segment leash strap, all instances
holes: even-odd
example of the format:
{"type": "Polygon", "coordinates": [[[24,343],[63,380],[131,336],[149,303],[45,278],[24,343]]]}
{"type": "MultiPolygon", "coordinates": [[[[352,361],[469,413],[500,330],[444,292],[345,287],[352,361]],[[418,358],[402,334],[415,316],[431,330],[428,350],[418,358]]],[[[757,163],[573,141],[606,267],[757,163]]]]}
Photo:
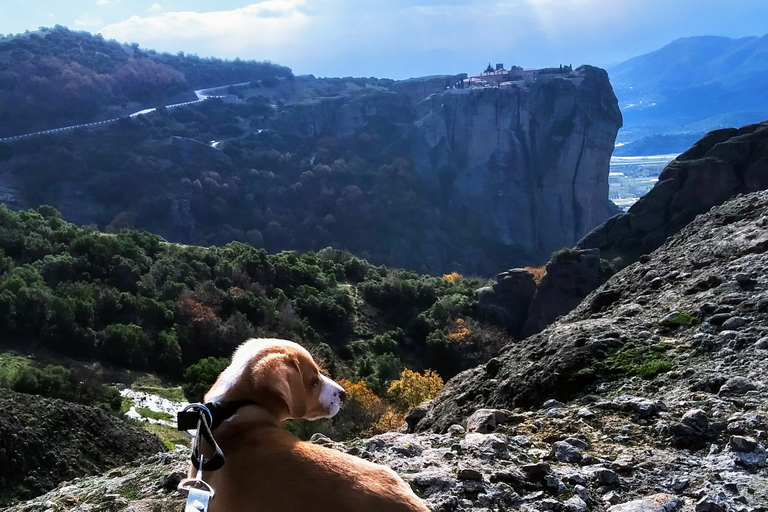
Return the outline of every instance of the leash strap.
{"type": "Polygon", "coordinates": [[[204,404],[191,404],[182,411],[177,414],[177,421],[178,429],[186,431],[196,428],[197,433],[194,438],[193,448],[191,458],[192,465],[199,471],[215,471],[221,468],[225,461],[223,452],[213,437],[211,426],[214,420],[210,410],[204,404]],[[214,448],[214,454],[210,459],[206,460],[202,457],[201,442],[202,437],[214,448]]]}

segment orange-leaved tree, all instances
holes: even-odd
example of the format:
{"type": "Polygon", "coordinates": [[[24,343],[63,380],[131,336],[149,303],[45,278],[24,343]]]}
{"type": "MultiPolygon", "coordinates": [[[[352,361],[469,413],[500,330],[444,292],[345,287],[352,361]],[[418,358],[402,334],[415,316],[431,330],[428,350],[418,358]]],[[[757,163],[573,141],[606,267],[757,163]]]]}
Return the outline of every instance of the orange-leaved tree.
{"type": "Polygon", "coordinates": [[[373,391],[369,389],[364,381],[354,383],[346,379],[342,379],[337,382],[344,388],[347,394],[343,407],[335,418],[334,425],[343,438],[353,434],[358,434],[369,429],[386,411],[386,407],[382,400],[373,391]]]}
{"type": "Polygon", "coordinates": [[[393,381],[388,390],[388,396],[392,399],[396,406],[402,410],[407,410],[418,405],[424,401],[434,398],[444,385],[442,378],[435,372],[431,370],[426,370],[423,375],[404,368],[399,380],[393,381]]]}
{"type": "Polygon", "coordinates": [[[442,277],[443,280],[450,282],[455,282],[461,280],[463,276],[457,272],[454,271],[449,274],[444,274],[442,277]]]}

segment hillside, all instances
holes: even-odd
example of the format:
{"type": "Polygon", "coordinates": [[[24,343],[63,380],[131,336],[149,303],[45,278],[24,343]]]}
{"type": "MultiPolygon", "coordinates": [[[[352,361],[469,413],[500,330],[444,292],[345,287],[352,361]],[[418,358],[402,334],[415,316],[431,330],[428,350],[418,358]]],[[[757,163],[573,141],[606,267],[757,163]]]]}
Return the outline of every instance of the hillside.
{"type": "Polygon", "coordinates": [[[696,138],[713,129],[759,122],[768,118],[768,93],[763,86],[768,78],[768,36],[738,39],[706,36],[679,39],[656,51],[633,58],[609,69],[609,74],[626,122],[619,141],[634,143],[620,149],[618,154],[663,154],[683,151],[696,138]],[[660,134],[667,137],[659,139],[660,134]]]}
{"type": "Polygon", "coordinates": [[[0,121],[0,137],[20,135],[31,132],[125,115],[150,106],[195,99],[192,89],[249,81],[293,76],[289,69],[269,63],[201,59],[195,56],[162,54],[142,49],[136,44],[120,44],[86,32],[69,31],[66,27],[58,26],[0,38],[0,121]]]}
{"type": "MultiPolygon", "coordinates": [[[[327,248],[315,253],[282,252],[274,255],[241,243],[208,248],[171,244],[154,235],[128,230],[114,236],[80,228],[63,220],[51,206],[35,211],[14,212],[0,205],[0,324],[4,344],[34,351],[36,344],[58,354],[140,371],[152,371],[180,381],[186,369],[208,358],[229,358],[235,347],[251,336],[281,337],[300,341],[313,350],[335,377],[365,382],[380,395],[405,366],[419,370],[431,368],[446,378],[493,355],[495,345],[484,340],[490,332],[474,320],[474,293],[485,281],[458,276],[432,277],[372,265],[347,253],[327,248]],[[451,336],[459,324],[466,327],[461,336],[451,336]]],[[[191,376],[188,385],[199,384],[191,376]]]]}

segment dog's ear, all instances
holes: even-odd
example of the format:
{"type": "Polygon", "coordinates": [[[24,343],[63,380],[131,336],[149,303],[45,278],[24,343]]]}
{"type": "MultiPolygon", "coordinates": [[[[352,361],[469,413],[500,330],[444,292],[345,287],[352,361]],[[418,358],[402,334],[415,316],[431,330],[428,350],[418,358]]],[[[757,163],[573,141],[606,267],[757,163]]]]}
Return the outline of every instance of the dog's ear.
{"type": "MultiPolygon", "coordinates": [[[[300,365],[295,356],[287,354],[280,354],[280,356],[273,359],[269,365],[269,371],[260,375],[261,387],[266,392],[268,401],[274,401],[274,412],[280,420],[291,418],[303,418],[307,412],[306,390],[303,381],[300,365]]],[[[271,408],[269,404],[262,404],[271,408]]]]}

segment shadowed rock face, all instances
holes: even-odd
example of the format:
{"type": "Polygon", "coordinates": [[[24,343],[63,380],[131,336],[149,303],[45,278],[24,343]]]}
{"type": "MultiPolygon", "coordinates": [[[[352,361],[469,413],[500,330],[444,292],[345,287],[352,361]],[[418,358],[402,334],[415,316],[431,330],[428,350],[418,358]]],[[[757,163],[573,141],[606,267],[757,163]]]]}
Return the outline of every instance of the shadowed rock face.
{"type": "Polygon", "coordinates": [[[724,129],[711,132],[666,167],[660,176],[658,184],[625,213],[612,218],[594,230],[578,243],[577,248],[599,248],[603,258],[610,259],[618,258],[617,263],[625,266],[661,246],[668,237],[676,233],[700,214],[738,194],[751,192],[768,188],[768,122],[736,129],[724,129]]]}
{"type": "Polygon", "coordinates": [[[553,250],[573,245],[591,229],[617,210],[608,200],[608,166],[616,135],[623,121],[605,71],[585,65],[565,78],[540,79],[532,83],[500,88],[451,89],[431,96],[417,106],[413,142],[414,165],[416,170],[449,206],[485,218],[484,234],[516,249],[510,256],[514,264],[546,261],[553,250]]]}

